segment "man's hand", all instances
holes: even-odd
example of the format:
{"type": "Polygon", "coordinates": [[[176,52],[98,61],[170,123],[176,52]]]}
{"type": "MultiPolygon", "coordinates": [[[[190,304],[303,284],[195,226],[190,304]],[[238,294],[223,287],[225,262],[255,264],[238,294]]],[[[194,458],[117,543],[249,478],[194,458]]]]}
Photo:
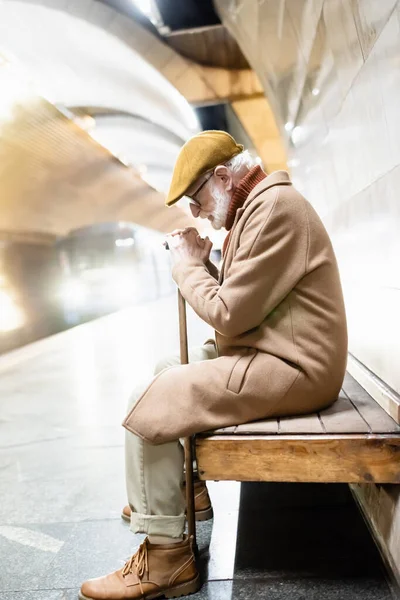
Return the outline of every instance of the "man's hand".
{"type": "Polygon", "coordinates": [[[173,265],[186,261],[191,258],[198,258],[205,264],[209,259],[210,254],[212,247],[212,243],[208,237],[202,239],[195,227],[187,227],[189,228],[174,231],[165,238],[167,242],[170,250],[173,265]]]}

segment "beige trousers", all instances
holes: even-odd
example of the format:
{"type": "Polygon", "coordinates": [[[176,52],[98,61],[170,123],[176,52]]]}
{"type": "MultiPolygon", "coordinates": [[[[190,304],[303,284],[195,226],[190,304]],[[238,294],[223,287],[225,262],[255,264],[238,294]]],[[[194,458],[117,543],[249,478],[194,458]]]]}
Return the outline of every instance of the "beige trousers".
{"type": "MultiPolygon", "coordinates": [[[[185,501],[181,490],[184,460],[182,444],[178,441],[155,446],[148,443],[126,430],[125,449],[126,479],[128,501],[132,510],[131,521],[131,532],[136,533],[143,533],[171,537],[179,537],[183,534],[185,523],[185,501]]],[[[193,362],[217,358],[216,351],[212,343],[189,350],[189,361],[193,362]]],[[[170,356],[156,365],[155,375],[166,368],[180,364],[179,356],[170,356]]],[[[147,384],[135,390],[129,402],[128,410],[129,412],[148,386],[147,384]]]]}

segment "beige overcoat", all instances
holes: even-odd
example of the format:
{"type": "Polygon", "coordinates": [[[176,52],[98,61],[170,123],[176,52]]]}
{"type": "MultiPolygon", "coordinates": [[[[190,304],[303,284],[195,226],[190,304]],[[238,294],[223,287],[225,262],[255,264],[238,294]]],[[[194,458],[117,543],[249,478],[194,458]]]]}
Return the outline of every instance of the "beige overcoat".
{"type": "Polygon", "coordinates": [[[344,377],[347,354],[347,333],[345,312],[337,264],[329,237],[320,219],[312,207],[293,186],[286,171],[278,171],[271,174],[253,189],[242,208],[238,210],[218,281],[199,259],[174,266],[173,276],[183,295],[198,315],[215,329],[218,358],[211,360],[168,368],[157,375],[123,422],[126,428],[151,443],[159,444],[199,432],[270,417],[301,414],[321,409],[329,405],[336,399],[344,377]]]}

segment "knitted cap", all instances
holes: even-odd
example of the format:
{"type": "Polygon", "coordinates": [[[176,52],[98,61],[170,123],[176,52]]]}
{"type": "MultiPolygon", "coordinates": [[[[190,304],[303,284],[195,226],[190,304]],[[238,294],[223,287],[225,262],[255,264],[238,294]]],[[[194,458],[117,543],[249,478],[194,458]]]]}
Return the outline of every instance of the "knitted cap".
{"type": "Polygon", "coordinates": [[[170,206],[177,202],[186,192],[190,187],[194,183],[203,175],[217,166],[226,162],[243,151],[243,145],[237,144],[233,137],[226,132],[217,130],[208,130],[195,135],[184,144],[180,151],[175,164],[169,191],[166,200],[166,205],[170,206]]]}

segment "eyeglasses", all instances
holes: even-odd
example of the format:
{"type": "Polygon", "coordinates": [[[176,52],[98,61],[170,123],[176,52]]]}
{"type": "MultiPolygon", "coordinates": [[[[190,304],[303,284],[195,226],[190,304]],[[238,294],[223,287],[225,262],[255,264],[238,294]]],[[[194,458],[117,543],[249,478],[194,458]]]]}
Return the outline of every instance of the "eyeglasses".
{"type": "Polygon", "coordinates": [[[201,205],[199,201],[194,197],[197,196],[204,186],[206,185],[213,175],[213,171],[209,176],[199,187],[191,197],[189,194],[185,194],[190,200],[198,206],[201,207],[201,205]]]}

